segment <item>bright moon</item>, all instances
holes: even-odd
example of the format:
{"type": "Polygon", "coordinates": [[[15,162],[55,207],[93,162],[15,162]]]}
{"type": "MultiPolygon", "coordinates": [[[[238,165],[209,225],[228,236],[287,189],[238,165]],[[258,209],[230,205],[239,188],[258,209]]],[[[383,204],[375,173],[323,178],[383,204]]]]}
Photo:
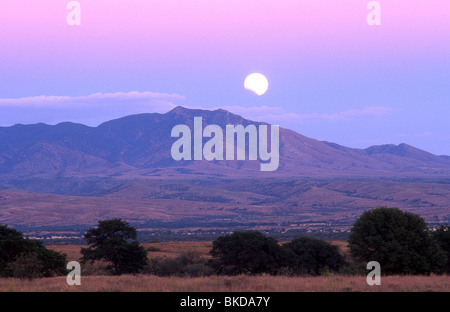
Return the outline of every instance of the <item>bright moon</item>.
{"type": "Polygon", "coordinates": [[[248,90],[252,91],[259,96],[263,95],[268,89],[268,82],[267,78],[263,75],[258,73],[254,73],[247,76],[244,82],[244,88],[248,90]]]}

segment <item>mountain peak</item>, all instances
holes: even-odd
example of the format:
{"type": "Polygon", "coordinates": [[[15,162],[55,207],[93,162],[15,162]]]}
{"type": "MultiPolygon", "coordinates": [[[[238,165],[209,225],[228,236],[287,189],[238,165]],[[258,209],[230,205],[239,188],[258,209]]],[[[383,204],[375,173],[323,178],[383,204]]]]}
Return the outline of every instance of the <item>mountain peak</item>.
{"type": "Polygon", "coordinates": [[[427,153],[405,143],[398,144],[400,145],[390,144],[378,145],[372,146],[364,150],[370,155],[375,154],[391,154],[395,155],[408,156],[409,153],[415,153],[419,152],[423,153],[427,153]]]}
{"type": "MultiPolygon", "coordinates": [[[[232,177],[260,173],[254,170],[252,162],[192,161],[176,162],[171,156],[171,148],[176,139],[171,136],[171,131],[175,125],[184,124],[191,128],[195,117],[201,117],[204,125],[218,125],[224,130],[228,124],[245,126],[252,124],[257,126],[265,123],[246,119],[221,108],[213,110],[193,109],[177,106],[165,114],[149,113],[127,116],[106,122],[94,128],[72,123],[62,123],[55,126],[45,125],[25,125],[0,128],[0,179],[4,173],[13,176],[53,175],[102,176],[114,176],[118,174],[132,177],[153,175],[158,176],[176,176],[185,172],[206,176],[212,174],[232,177]]],[[[450,157],[439,157],[403,143],[398,145],[390,144],[373,146],[364,150],[348,148],[331,142],[321,142],[301,135],[293,131],[280,128],[280,168],[275,174],[289,176],[334,176],[341,175],[366,176],[391,174],[448,175],[450,171],[450,157]]]]}
{"type": "Polygon", "coordinates": [[[169,111],[168,113],[176,113],[174,114],[184,113],[188,111],[189,111],[189,109],[182,106],[176,106],[176,107],[169,111]]]}
{"type": "Polygon", "coordinates": [[[390,157],[400,157],[406,159],[412,159],[417,160],[428,163],[441,163],[445,160],[431,153],[422,150],[412,146],[405,143],[398,144],[400,145],[390,144],[372,146],[364,150],[369,155],[375,157],[388,157],[390,154],[390,157]]]}

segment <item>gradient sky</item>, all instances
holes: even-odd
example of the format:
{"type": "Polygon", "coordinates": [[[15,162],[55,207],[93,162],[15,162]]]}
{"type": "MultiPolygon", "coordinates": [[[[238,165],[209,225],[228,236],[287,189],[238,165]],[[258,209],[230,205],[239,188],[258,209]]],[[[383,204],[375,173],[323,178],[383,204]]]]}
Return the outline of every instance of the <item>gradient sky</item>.
{"type": "Polygon", "coordinates": [[[371,145],[406,143],[439,155],[450,153],[450,0],[379,0],[381,7],[381,26],[369,26],[366,22],[368,0],[79,0],[81,7],[81,26],[68,26],[66,22],[68,0],[0,0],[0,125],[43,122],[53,124],[63,121],[71,121],[94,125],[110,119],[141,112],[166,112],[177,105],[206,109],[223,108],[251,119],[278,124],[307,136],[352,147],[366,148],[371,145]],[[244,78],[252,72],[260,72],[269,79],[269,91],[260,98],[243,87],[244,78]]]}

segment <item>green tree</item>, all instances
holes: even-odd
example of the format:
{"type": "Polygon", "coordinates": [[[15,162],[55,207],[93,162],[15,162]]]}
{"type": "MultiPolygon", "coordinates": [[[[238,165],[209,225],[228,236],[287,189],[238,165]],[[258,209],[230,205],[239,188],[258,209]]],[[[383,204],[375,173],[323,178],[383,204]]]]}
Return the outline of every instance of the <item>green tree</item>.
{"type": "Polygon", "coordinates": [[[213,258],[210,264],[218,274],[232,275],[243,274],[257,274],[264,273],[275,274],[285,260],[284,251],[274,238],[267,237],[262,233],[255,231],[237,231],[230,235],[222,236],[218,238],[213,242],[213,246],[210,252],[213,258]]]}
{"type": "Polygon", "coordinates": [[[41,241],[31,239],[23,237],[22,233],[5,225],[0,225],[0,276],[11,277],[29,278],[48,277],[58,275],[63,275],[67,273],[65,266],[66,262],[66,255],[46,248],[41,241]]]}
{"type": "Polygon", "coordinates": [[[130,226],[127,222],[120,219],[109,219],[111,220],[98,221],[98,227],[89,229],[84,236],[90,248],[81,248],[82,257],[80,263],[93,262],[96,260],[103,260],[109,263],[107,267],[113,274],[117,275],[130,273],[134,274],[139,272],[144,268],[147,263],[147,254],[145,248],[138,243],[137,239],[137,233],[136,229],[130,226]]]}
{"type": "Polygon", "coordinates": [[[380,207],[371,210],[365,211],[355,222],[350,232],[349,241],[350,252],[353,258],[362,262],[376,261],[380,262],[382,274],[428,274],[432,272],[441,273],[447,260],[445,254],[442,250],[432,238],[428,230],[424,219],[417,215],[394,208],[380,207]]]}
{"type": "Polygon", "coordinates": [[[346,264],[344,257],[339,252],[339,248],[336,246],[319,239],[308,237],[299,237],[283,245],[282,247],[287,250],[290,255],[289,260],[289,267],[293,272],[295,274],[306,275],[319,275],[326,271],[337,271],[346,264]]]}
{"type": "Polygon", "coordinates": [[[433,230],[432,235],[435,240],[441,248],[446,254],[447,258],[446,269],[444,270],[448,273],[450,273],[450,225],[446,224],[441,224],[434,232],[433,230]]]}

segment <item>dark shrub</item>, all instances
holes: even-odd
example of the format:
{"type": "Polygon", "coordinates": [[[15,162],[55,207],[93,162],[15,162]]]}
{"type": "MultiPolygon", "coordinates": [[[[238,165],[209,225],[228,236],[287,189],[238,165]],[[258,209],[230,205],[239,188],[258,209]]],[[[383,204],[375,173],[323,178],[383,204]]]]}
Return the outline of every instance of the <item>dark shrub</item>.
{"type": "Polygon", "coordinates": [[[48,277],[58,275],[64,275],[68,273],[65,267],[66,261],[66,255],[46,248],[41,241],[33,240],[23,237],[21,233],[6,226],[0,226],[0,276],[9,277],[31,278],[48,277]]]}
{"type": "Polygon", "coordinates": [[[433,237],[440,247],[446,254],[447,258],[447,261],[445,271],[450,274],[450,226],[448,225],[440,225],[432,234],[433,237]]]}
{"type": "Polygon", "coordinates": [[[149,261],[149,265],[147,269],[147,273],[153,274],[159,276],[181,276],[194,277],[207,276],[213,273],[211,268],[207,264],[207,260],[202,257],[198,252],[192,251],[188,251],[182,253],[175,258],[151,258],[149,261]]]}
{"type": "Polygon", "coordinates": [[[213,246],[210,252],[213,258],[210,264],[218,274],[232,275],[243,274],[258,274],[263,273],[276,274],[279,268],[283,265],[286,260],[285,252],[279,245],[275,239],[268,237],[261,233],[256,231],[238,231],[230,235],[222,236],[218,238],[213,242],[213,246]]]}
{"type": "Polygon", "coordinates": [[[317,239],[309,237],[299,237],[284,245],[283,248],[287,250],[289,255],[289,267],[294,274],[307,275],[319,275],[322,273],[329,271],[339,271],[346,263],[345,259],[339,252],[338,247],[330,244],[330,243],[317,239]]]}
{"type": "Polygon", "coordinates": [[[372,210],[366,211],[357,219],[352,228],[349,238],[349,244],[351,255],[357,260],[366,263],[370,261],[378,261],[381,266],[381,272],[384,274],[428,274],[432,272],[438,273],[442,272],[447,261],[446,255],[431,236],[428,230],[424,219],[414,214],[402,211],[397,208],[380,207],[372,210]]]}

